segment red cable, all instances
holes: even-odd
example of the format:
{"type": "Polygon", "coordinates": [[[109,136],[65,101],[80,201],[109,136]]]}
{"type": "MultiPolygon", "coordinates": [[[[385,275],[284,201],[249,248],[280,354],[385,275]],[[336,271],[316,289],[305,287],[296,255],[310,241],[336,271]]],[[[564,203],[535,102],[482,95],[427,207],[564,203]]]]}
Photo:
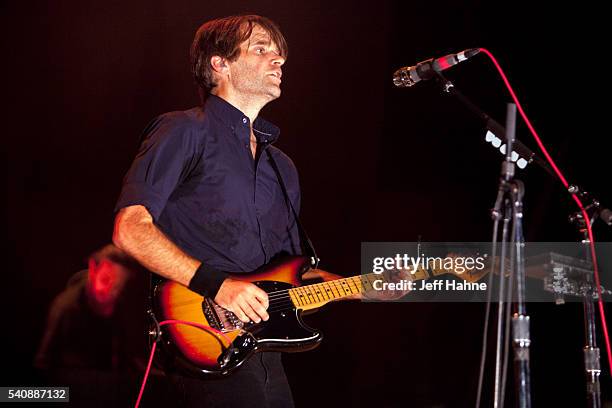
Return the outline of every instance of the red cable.
{"type": "MultiPolygon", "coordinates": [[[[577,194],[572,194],[572,197],[581,211],[586,224],[590,243],[591,256],[593,264],[595,281],[598,295],[598,303],[600,315],[606,347],[610,372],[612,376],[612,354],[606,321],[602,296],[597,259],[596,254],[593,234],[589,217],[584,207],[577,194]]],[[[480,47],[480,51],[487,55],[492,61],[503,80],[520,114],[536,141],[540,149],[555,172],[561,181],[567,191],[569,187],[569,184],[542,143],[540,138],[529,120],[516,96],[514,91],[501,67],[490,51],[480,47]]]]}
{"type": "MultiPolygon", "coordinates": [[[[224,338],[229,344],[231,341],[225,334],[220,331],[208,326],[198,323],[180,320],[166,320],[159,323],[159,327],[169,324],[183,324],[202,329],[202,330],[216,334],[224,338]]],[[[157,342],[154,342],[151,350],[149,359],[140,390],[135,406],[135,408],[138,408],[140,403],[143,392],[147,382],[155,351],[156,349],[157,342]]]]}

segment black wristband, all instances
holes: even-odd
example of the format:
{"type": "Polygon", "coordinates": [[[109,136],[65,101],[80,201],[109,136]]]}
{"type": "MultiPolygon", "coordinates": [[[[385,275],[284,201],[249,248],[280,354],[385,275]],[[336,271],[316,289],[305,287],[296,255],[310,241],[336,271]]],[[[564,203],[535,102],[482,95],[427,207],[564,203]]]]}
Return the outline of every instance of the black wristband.
{"type": "Polygon", "coordinates": [[[193,291],[199,294],[213,299],[215,298],[220,287],[225,279],[229,277],[229,274],[225,273],[203,263],[202,263],[196,271],[189,284],[188,288],[193,291]]]}

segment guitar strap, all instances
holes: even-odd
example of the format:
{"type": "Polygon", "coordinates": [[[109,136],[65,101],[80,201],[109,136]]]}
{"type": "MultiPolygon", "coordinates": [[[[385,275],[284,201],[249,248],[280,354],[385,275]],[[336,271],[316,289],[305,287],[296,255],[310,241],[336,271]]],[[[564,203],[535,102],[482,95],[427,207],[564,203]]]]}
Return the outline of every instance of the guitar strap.
{"type": "Polygon", "coordinates": [[[310,257],[311,267],[316,269],[320,260],[317,255],[311,240],[306,232],[292,203],[289,196],[280,171],[269,149],[266,149],[269,161],[276,174],[287,205],[294,217],[300,237],[301,242],[303,243],[306,254],[310,257]]]}

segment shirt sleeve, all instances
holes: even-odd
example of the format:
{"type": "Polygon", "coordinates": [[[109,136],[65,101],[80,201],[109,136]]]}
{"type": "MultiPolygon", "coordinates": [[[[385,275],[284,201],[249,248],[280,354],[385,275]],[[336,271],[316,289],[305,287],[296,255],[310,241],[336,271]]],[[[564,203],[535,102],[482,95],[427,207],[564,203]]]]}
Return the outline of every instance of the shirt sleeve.
{"type": "Polygon", "coordinates": [[[197,140],[185,114],[179,112],[162,115],[151,122],[144,131],[144,137],[137,155],[125,177],[120,195],[115,207],[115,211],[131,205],[144,205],[155,220],[160,216],[170,196],[195,166],[200,151],[197,140]]]}

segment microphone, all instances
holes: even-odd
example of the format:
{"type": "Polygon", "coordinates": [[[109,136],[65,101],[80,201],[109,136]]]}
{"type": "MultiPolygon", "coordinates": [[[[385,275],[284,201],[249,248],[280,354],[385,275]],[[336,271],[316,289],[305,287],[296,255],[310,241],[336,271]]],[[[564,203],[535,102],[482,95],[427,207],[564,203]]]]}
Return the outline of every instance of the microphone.
{"type": "Polygon", "coordinates": [[[430,79],[434,76],[434,72],[441,72],[479,53],[480,48],[471,48],[455,54],[451,54],[435,59],[432,58],[421,62],[413,66],[399,68],[393,75],[393,82],[396,87],[410,87],[422,80],[426,80],[430,79]]]}

